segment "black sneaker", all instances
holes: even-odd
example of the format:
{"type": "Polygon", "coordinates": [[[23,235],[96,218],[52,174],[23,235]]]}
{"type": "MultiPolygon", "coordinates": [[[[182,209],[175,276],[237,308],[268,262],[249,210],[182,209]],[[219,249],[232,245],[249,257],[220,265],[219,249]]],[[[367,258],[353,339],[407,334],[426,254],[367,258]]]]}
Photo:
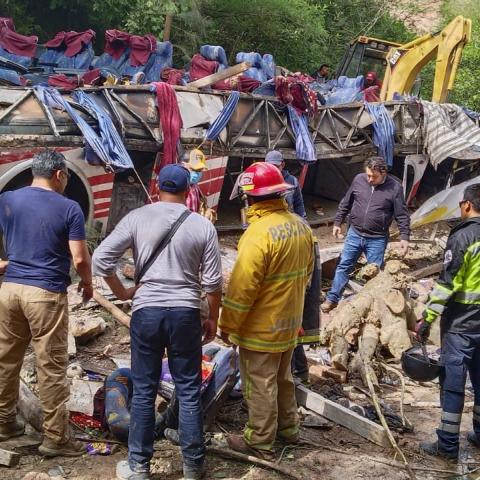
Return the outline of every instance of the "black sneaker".
{"type": "Polygon", "coordinates": [[[455,453],[446,451],[439,446],[438,441],[433,442],[420,442],[419,448],[423,452],[429,455],[435,456],[449,460],[458,460],[458,451],[455,453]]]}
{"type": "Polygon", "coordinates": [[[477,436],[474,431],[471,431],[467,433],[467,441],[474,446],[478,448],[480,448],[480,440],[477,436]]]}

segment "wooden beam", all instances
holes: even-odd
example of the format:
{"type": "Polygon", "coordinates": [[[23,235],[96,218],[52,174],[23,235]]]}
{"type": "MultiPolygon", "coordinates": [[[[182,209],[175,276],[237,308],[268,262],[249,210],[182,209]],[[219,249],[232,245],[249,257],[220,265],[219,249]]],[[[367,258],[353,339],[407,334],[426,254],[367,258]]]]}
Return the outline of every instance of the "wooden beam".
{"type": "Polygon", "coordinates": [[[296,391],[297,401],[299,405],[311,410],[327,419],[332,421],[349,429],[370,441],[383,447],[391,447],[386,433],[382,426],[332,401],[331,401],[301,385],[296,385],[296,391]]]}
{"type": "Polygon", "coordinates": [[[242,73],[250,68],[252,66],[246,62],[242,62],[242,63],[232,66],[213,74],[189,83],[187,85],[188,87],[193,88],[201,88],[209,86],[215,83],[229,78],[242,73]]]}
{"type": "Polygon", "coordinates": [[[130,324],[131,317],[107,299],[96,290],[94,288],[93,293],[93,299],[106,310],[120,323],[129,328],[130,324]]]}
{"type": "Polygon", "coordinates": [[[0,465],[10,467],[18,465],[20,460],[21,455],[18,453],[10,451],[0,448],[0,465]]]}
{"type": "Polygon", "coordinates": [[[418,280],[425,277],[437,274],[441,272],[443,267],[443,262],[439,262],[432,264],[414,271],[409,275],[411,276],[416,280],[418,280]]]}
{"type": "Polygon", "coordinates": [[[22,379],[20,379],[19,398],[17,404],[18,408],[24,419],[34,427],[37,431],[42,432],[43,418],[43,411],[39,400],[22,379]]]}

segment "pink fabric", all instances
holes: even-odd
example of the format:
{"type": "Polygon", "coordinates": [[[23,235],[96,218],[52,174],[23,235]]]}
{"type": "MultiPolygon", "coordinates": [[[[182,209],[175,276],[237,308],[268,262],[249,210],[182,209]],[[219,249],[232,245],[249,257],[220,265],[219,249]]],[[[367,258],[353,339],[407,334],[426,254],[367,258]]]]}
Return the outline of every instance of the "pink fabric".
{"type": "Polygon", "coordinates": [[[220,81],[212,85],[212,88],[218,90],[235,90],[247,93],[253,91],[261,85],[261,82],[255,79],[253,79],[244,75],[239,76],[220,81]]]}
{"type": "Polygon", "coordinates": [[[90,29],[82,32],[71,31],[67,32],[63,31],[57,33],[54,38],[45,43],[46,48],[60,48],[64,46],[66,47],[64,53],[67,57],[71,57],[77,54],[89,43],[95,38],[96,34],[93,30],[90,29]]]}
{"type": "Polygon", "coordinates": [[[178,69],[166,67],[167,68],[162,69],[161,74],[161,79],[165,82],[171,85],[182,85],[181,80],[184,74],[184,70],[182,69],[178,69]]]}
{"type": "Polygon", "coordinates": [[[25,36],[7,28],[2,28],[0,31],[0,45],[10,53],[17,55],[33,58],[36,52],[38,40],[38,36],[25,36]]]}
{"type": "Polygon", "coordinates": [[[96,69],[89,70],[83,74],[82,79],[83,83],[87,85],[96,85],[97,81],[101,79],[100,69],[96,68],[96,69]]]}
{"type": "Polygon", "coordinates": [[[296,109],[297,113],[312,115],[317,111],[318,106],[316,93],[303,81],[299,80],[297,76],[293,76],[283,77],[279,76],[275,78],[275,93],[277,97],[282,103],[290,105],[296,109]]]}
{"type": "Polygon", "coordinates": [[[131,34],[118,30],[114,29],[110,29],[105,32],[105,46],[104,51],[117,61],[129,46],[131,34]]]}
{"type": "Polygon", "coordinates": [[[195,54],[192,58],[189,72],[190,74],[190,82],[200,79],[217,72],[219,63],[215,61],[205,59],[201,54],[195,54]]]}
{"type": "Polygon", "coordinates": [[[379,102],[380,100],[380,90],[379,86],[375,85],[374,86],[368,87],[364,89],[363,90],[363,96],[365,101],[368,102],[379,102]]]}
{"type": "Polygon", "coordinates": [[[13,31],[15,31],[15,26],[12,18],[8,17],[0,17],[0,30],[4,28],[7,28],[13,31]]]}
{"type": "Polygon", "coordinates": [[[67,32],[63,31],[60,31],[51,39],[44,44],[48,48],[58,48],[62,46],[64,42],[67,32]]]}
{"type": "Polygon", "coordinates": [[[58,88],[65,89],[63,90],[71,91],[78,87],[83,86],[83,82],[75,77],[68,77],[63,74],[57,74],[55,75],[51,75],[48,79],[48,84],[53,87],[58,88]]]}
{"type": "Polygon", "coordinates": [[[180,138],[180,133],[183,123],[179,109],[175,91],[171,85],[161,82],[151,84],[155,86],[157,97],[157,107],[159,111],[160,121],[160,125],[162,129],[163,143],[163,159],[162,166],[175,162],[177,154],[176,155],[177,144],[180,138]]]}
{"type": "Polygon", "coordinates": [[[65,39],[65,43],[67,47],[64,53],[67,57],[71,57],[77,54],[87,45],[94,39],[96,35],[95,31],[90,29],[83,32],[77,32],[73,31],[67,32],[65,39]]]}
{"type": "Polygon", "coordinates": [[[186,199],[186,205],[189,210],[193,212],[198,213],[200,209],[201,201],[201,194],[199,186],[197,184],[193,184],[190,188],[188,195],[186,199]]]}
{"type": "Polygon", "coordinates": [[[156,49],[156,38],[152,35],[149,34],[144,36],[132,35],[130,38],[130,45],[131,49],[130,58],[130,65],[135,67],[142,66],[146,64],[150,56],[156,49]]]}

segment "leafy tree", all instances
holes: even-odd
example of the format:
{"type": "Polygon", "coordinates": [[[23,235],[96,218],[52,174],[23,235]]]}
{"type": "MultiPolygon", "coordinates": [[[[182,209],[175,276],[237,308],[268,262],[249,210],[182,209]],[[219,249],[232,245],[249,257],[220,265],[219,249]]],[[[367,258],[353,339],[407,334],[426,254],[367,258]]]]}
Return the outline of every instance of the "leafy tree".
{"type": "Polygon", "coordinates": [[[201,10],[211,23],[207,33],[208,43],[222,45],[230,56],[230,61],[234,60],[235,53],[242,51],[255,51],[274,54],[277,63],[287,67],[291,70],[308,70],[320,60],[326,34],[323,9],[323,5],[311,3],[307,0],[206,0],[201,10]]]}
{"type": "Polygon", "coordinates": [[[450,96],[449,101],[466,106],[475,111],[480,112],[480,78],[479,74],[480,56],[480,12],[478,0],[446,0],[443,11],[446,24],[456,15],[462,15],[472,19],[473,26],[472,31],[472,40],[464,50],[459,70],[455,82],[454,89],[450,96]]]}

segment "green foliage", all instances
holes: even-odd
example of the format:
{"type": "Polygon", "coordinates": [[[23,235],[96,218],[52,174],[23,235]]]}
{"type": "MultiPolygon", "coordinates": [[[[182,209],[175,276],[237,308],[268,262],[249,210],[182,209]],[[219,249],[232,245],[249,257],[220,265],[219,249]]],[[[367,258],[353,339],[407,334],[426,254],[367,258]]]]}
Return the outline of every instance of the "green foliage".
{"type": "Polygon", "coordinates": [[[386,1],[376,0],[316,0],[324,6],[327,33],[326,41],[322,49],[324,57],[332,66],[337,65],[344,53],[346,46],[353,40],[362,35],[403,43],[410,41],[415,36],[403,23],[389,15],[386,1]]]}
{"type": "Polygon", "coordinates": [[[464,105],[475,111],[480,111],[480,77],[479,73],[480,57],[480,10],[478,0],[447,0],[444,5],[443,13],[446,23],[458,14],[472,19],[473,24],[471,41],[464,50],[459,70],[455,82],[454,89],[449,97],[449,101],[458,104],[464,105]]]}
{"type": "Polygon", "coordinates": [[[234,60],[234,54],[240,51],[255,51],[274,54],[277,63],[293,70],[308,70],[320,60],[326,37],[323,6],[306,0],[206,0],[202,9],[205,15],[211,22],[207,32],[208,43],[222,45],[230,56],[230,61],[234,60]]]}

